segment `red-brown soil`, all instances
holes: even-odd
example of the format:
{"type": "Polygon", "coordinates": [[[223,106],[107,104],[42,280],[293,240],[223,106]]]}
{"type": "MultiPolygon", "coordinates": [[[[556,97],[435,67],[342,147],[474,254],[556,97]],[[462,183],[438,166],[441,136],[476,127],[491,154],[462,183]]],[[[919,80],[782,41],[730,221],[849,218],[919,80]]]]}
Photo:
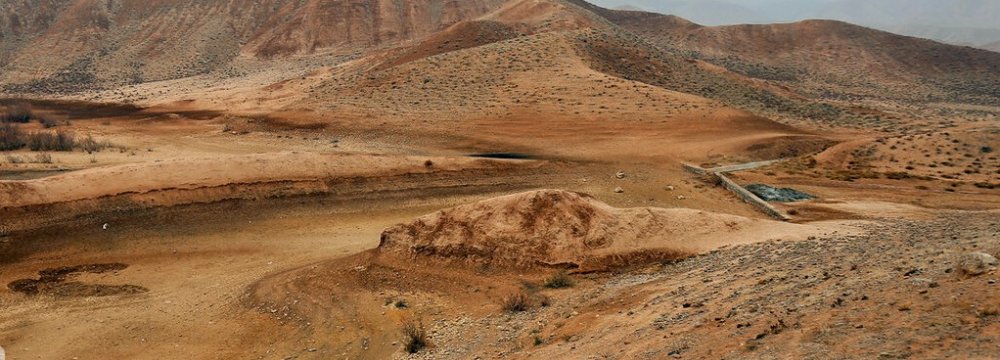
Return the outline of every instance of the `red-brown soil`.
{"type": "Polygon", "coordinates": [[[983,358],[998,354],[997,271],[984,261],[973,276],[964,264],[998,255],[1000,192],[996,54],[822,21],[760,26],[704,27],[669,16],[605,10],[577,0],[144,1],[0,1],[0,118],[28,107],[31,120],[10,125],[23,134],[63,132],[94,141],[69,151],[33,151],[27,146],[0,153],[0,285],[0,319],[0,343],[9,358],[73,359],[348,359],[983,358]],[[739,183],[791,187],[817,197],[803,202],[772,204],[793,219],[777,223],[709,179],[686,172],[681,163],[719,166],[777,158],[788,161],[729,176],[739,183]],[[409,355],[403,330],[409,324],[425,330],[427,347],[409,355]]]}

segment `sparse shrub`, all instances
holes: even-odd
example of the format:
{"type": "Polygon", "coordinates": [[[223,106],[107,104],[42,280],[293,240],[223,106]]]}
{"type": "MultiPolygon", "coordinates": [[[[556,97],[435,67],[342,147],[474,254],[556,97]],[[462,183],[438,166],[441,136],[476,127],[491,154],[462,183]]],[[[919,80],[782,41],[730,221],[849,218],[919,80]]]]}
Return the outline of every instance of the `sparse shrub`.
{"type": "Polygon", "coordinates": [[[41,153],[36,155],[35,159],[35,163],[47,164],[51,164],[53,161],[51,155],[46,153],[41,153]]]}
{"type": "Polygon", "coordinates": [[[88,153],[92,153],[101,151],[106,148],[111,146],[110,142],[104,141],[105,142],[98,141],[89,135],[77,143],[77,146],[84,151],[88,153]]]}
{"type": "Polygon", "coordinates": [[[551,289],[558,289],[572,287],[574,283],[573,279],[565,272],[560,272],[545,280],[544,286],[551,289]]]}
{"type": "Polygon", "coordinates": [[[993,189],[999,186],[997,185],[986,182],[979,182],[974,184],[977,188],[988,189],[993,189]]]}
{"type": "Polygon", "coordinates": [[[12,105],[7,105],[2,116],[0,116],[0,121],[4,122],[25,123],[29,122],[34,117],[31,105],[25,102],[20,102],[12,105]]]}
{"type": "Polygon", "coordinates": [[[405,323],[403,326],[404,342],[406,352],[411,354],[416,353],[427,347],[428,343],[426,332],[422,324],[413,321],[405,323]]]}
{"type": "Polygon", "coordinates": [[[503,297],[501,300],[501,306],[504,311],[509,312],[522,312],[527,311],[530,307],[530,301],[529,297],[526,293],[522,292],[517,292],[503,297]]]}
{"type": "Polygon", "coordinates": [[[38,121],[43,125],[44,128],[52,128],[58,126],[58,121],[52,118],[46,117],[42,118],[38,121]]]}
{"type": "Polygon", "coordinates": [[[37,132],[29,134],[27,141],[28,147],[33,151],[72,151],[76,144],[74,135],[72,133],[63,131],[50,132],[46,132],[37,132]]]}
{"type": "Polygon", "coordinates": [[[912,177],[909,173],[905,172],[890,172],[885,174],[888,179],[896,180],[899,180],[908,179],[912,177]]]}
{"type": "Polygon", "coordinates": [[[0,151],[4,151],[15,150],[25,146],[25,143],[23,139],[24,135],[20,128],[11,124],[0,125],[0,151]]]}
{"type": "Polygon", "coordinates": [[[8,154],[6,157],[7,161],[12,164],[20,164],[25,162],[25,160],[19,156],[8,154]]]}

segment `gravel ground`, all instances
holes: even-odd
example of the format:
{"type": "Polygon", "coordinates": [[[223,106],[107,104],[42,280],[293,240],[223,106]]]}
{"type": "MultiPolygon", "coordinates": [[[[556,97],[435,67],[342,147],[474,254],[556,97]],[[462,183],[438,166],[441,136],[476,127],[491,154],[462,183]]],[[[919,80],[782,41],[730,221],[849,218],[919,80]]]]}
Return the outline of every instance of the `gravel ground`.
{"type": "Polygon", "coordinates": [[[995,212],[949,213],[930,220],[881,220],[863,223],[864,233],[859,235],[834,234],[805,241],[775,241],[726,249],[681,261],[615,275],[577,276],[585,284],[574,290],[549,291],[553,305],[517,314],[499,315],[478,319],[447,319],[429,324],[434,347],[413,358],[579,358],[584,353],[595,359],[725,358],[792,358],[815,359],[863,358],[1000,358],[1000,278],[994,268],[976,276],[963,271],[962,261],[975,253],[997,254],[1000,250],[1000,216],[995,212]]]}

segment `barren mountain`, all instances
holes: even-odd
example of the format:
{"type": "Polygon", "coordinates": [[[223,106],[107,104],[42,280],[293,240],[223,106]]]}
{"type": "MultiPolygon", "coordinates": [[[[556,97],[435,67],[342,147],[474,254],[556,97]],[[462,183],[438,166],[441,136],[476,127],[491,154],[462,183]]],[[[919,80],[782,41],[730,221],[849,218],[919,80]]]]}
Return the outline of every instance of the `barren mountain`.
{"type": "Polygon", "coordinates": [[[982,44],[1000,39],[1000,24],[996,20],[1000,15],[1000,6],[994,0],[957,0],[944,2],[933,0],[722,0],[704,1],[678,0],[661,1],[652,0],[593,0],[596,5],[615,8],[622,4],[638,5],[648,11],[680,16],[704,25],[729,25],[795,22],[810,19],[822,19],[837,20],[899,34],[936,40],[957,45],[982,44]]]}
{"type": "Polygon", "coordinates": [[[834,119],[843,115],[841,109],[805,100],[778,89],[762,86],[743,76],[725,73],[678,55],[665,52],[645,40],[612,24],[606,16],[615,13],[579,1],[521,1],[511,2],[479,19],[462,22],[413,44],[374,54],[331,69],[332,74],[300,89],[309,95],[288,106],[298,109],[321,108],[351,117],[406,121],[416,118],[451,120],[488,117],[515,118],[529,114],[540,114],[551,120],[606,114],[630,114],[628,118],[688,116],[700,109],[737,109],[758,113],[834,119]],[[614,108],[604,103],[617,98],[614,108]],[[540,76],[551,80],[544,82],[536,81],[540,76]]]}
{"type": "Polygon", "coordinates": [[[518,359],[988,358],[1000,352],[1000,298],[996,284],[1000,250],[1000,105],[997,53],[914,39],[831,21],[707,28],[678,17],[606,9],[575,0],[0,0],[0,344],[10,359],[518,359]]]}
{"type": "Polygon", "coordinates": [[[859,97],[880,97],[926,101],[930,99],[942,100],[947,98],[993,104],[1000,95],[1000,55],[982,50],[943,44],[932,41],[902,36],[835,21],[812,20],[789,24],[704,27],[673,16],[644,13],[623,12],[614,15],[614,22],[673,52],[704,60],[744,75],[793,85],[816,97],[854,98],[859,97]]]}
{"type": "Polygon", "coordinates": [[[347,55],[375,47],[393,45],[438,31],[459,21],[477,17],[500,5],[501,0],[473,0],[469,1],[425,0],[398,2],[383,0],[346,1],[316,0],[293,2],[276,1],[220,0],[213,1],[177,0],[103,2],[84,0],[61,1],[35,0],[19,0],[0,3],[0,50],[0,81],[10,84],[21,84],[14,89],[49,91],[98,86],[107,83],[140,82],[170,79],[223,70],[238,58],[271,58],[322,52],[347,55]]]}
{"type": "MultiPolygon", "coordinates": [[[[798,117],[839,117],[842,110],[798,98],[875,96],[914,100],[950,97],[982,103],[995,100],[1000,55],[899,36],[841,23],[817,21],[780,25],[702,27],[674,17],[635,12],[606,10],[578,0],[501,1],[497,0],[458,1],[422,0],[402,3],[374,0],[351,3],[317,0],[293,3],[250,2],[234,0],[96,3],[23,1],[0,4],[10,16],[0,19],[0,47],[6,50],[0,59],[0,82],[12,93],[71,93],[87,89],[107,88],[120,95],[116,87],[211,73],[210,82],[235,83],[251,75],[279,67],[288,73],[265,77],[268,86],[305,71],[329,69],[317,88],[307,87],[309,103],[330,103],[331,96],[349,100],[357,95],[344,93],[343,83],[353,86],[405,72],[414,75],[427,72],[427,68],[463,70],[469,59],[487,59],[500,50],[508,54],[498,60],[519,63],[520,67],[489,66],[469,74],[476,89],[459,90],[470,94],[508,92],[510,86],[482,80],[509,78],[513,72],[535,73],[537,62],[548,62],[561,69],[567,61],[582,63],[597,72],[662,88],[717,100],[726,105],[763,114],[780,114],[798,117]],[[793,84],[800,94],[793,94],[753,81],[753,77],[793,84]],[[727,74],[693,60],[703,60],[731,71],[727,74]]],[[[396,78],[393,91],[413,96],[448,97],[404,86],[396,78]]],[[[434,86],[433,78],[421,78],[424,86],[434,86]]]]}

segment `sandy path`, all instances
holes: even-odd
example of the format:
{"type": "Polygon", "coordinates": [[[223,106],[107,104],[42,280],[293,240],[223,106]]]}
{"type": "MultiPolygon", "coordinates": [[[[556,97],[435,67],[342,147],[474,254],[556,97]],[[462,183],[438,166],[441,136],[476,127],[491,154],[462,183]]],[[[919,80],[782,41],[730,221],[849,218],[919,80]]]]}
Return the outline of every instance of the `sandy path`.
{"type": "Polygon", "coordinates": [[[333,206],[318,204],[268,208],[218,208],[211,212],[215,217],[192,214],[159,215],[133,221],[113,224],[110,230],[85,229],[75,232],[73,240],[56,238],[70,233],[37,237],[35,241],[63,242],[55,250],[32,255],[16,264],[0,266],[0,282],[6,283],[19,278],[32,277],[41,269],[72,264],[122,262],[131,266],[115,274],[93,279],[88,276],[79,277],[81,281],[97,281],[108,284],[134,284],[149,288],[150,292],[136,296],[55,300],[44,297],[34,299],[8,293],[0,293],[5,310],[0,317],[0,340],[15,358],[196,358],[213,359],[223,357],[244,358],[243,350],[252,349],[267,353],[269,345],[259,337],[260,328],[246,329],[247,324],[258,324],[262,315],[241,305],[240,297],[249,284],[271,273],[305,266],[312,262],[354,254],[375,246],[383,228],[446,204],[464,200],[460,198],[419,202],[406,209],[394,209],[395,202],[367,202],[333,206]],[[57,347],[47,346],[53,343],[64,344],[57,347]]]}

